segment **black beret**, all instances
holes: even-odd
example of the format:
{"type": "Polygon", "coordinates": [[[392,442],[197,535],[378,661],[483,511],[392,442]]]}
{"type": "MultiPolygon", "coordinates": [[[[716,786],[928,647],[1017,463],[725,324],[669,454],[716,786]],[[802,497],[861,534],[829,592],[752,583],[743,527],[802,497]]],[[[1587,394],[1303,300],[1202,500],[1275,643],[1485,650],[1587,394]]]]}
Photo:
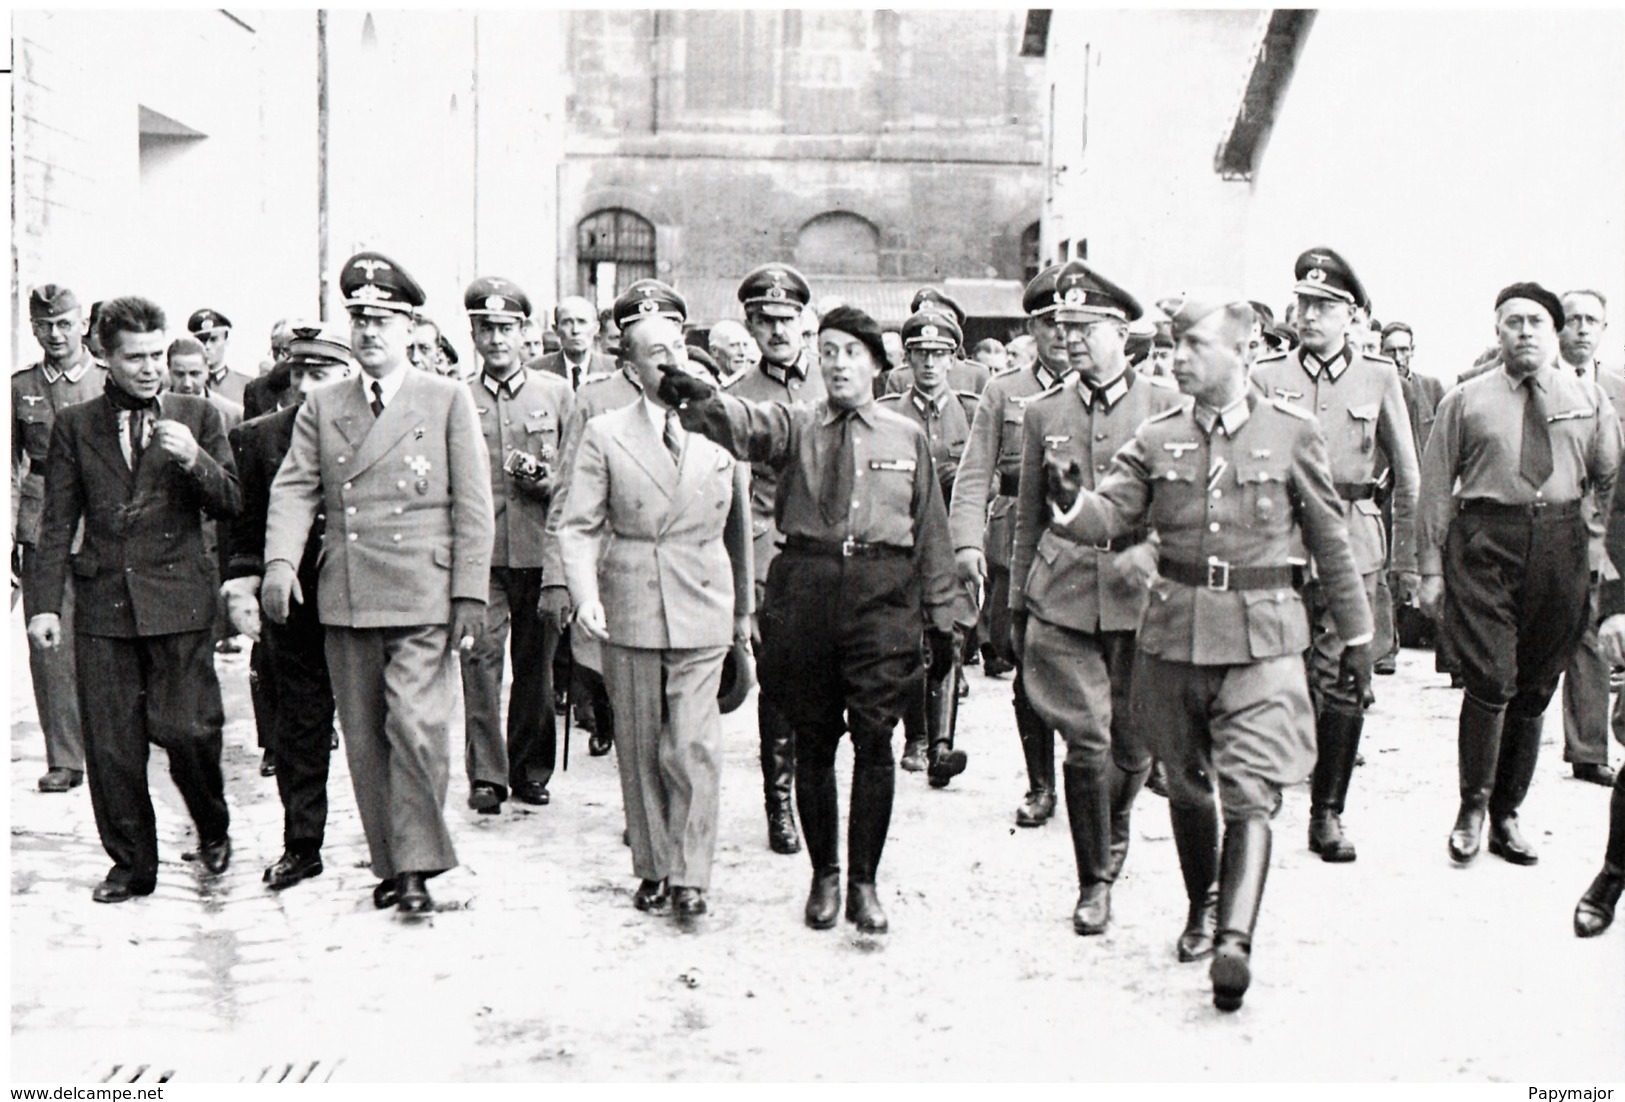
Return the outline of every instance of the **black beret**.
{"type": "Polygon", "coordinates": [[[1369,307],[1369,299],[1363,286],[1349,264],[1331,248],[1316,247],[1302,253],[1297,259],[1294,270],[1295,282],[1294,293],[1342,301],[1356,307],[1369,307]]]}
{"type": "Polygon", "coordinates": [[[1565,324],[1565,314],[1558,296],[1534,282],[1525,281],[1512,284],[1501,290],[1495,301],[1496,310],[1509,299],[1520,298],[1535,302],[1545,308],[1553,318],[1555,328],[1562,329],[1565,324]]]}
{"type": "Polygon", "coordinates": [[[883,370],[889,362],[880,325],[869,315],[856,307],[843,305],[833,308],[822,317],[819,327],[819,333],[830,330],[836,330],[854,337],[861,341],[871,353],[877,370],[883,370]]]}

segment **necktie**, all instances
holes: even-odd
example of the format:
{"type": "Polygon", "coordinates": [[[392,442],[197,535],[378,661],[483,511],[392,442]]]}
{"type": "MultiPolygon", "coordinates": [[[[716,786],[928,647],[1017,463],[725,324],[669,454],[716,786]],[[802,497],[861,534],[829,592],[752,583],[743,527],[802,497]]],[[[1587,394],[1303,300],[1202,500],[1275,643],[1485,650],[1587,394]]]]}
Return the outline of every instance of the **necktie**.
{"type": "Polygon", "coordinates": [[[1553,472],[1554,466],[1550,437],[1533,374],[1521,383],[1526,392],[1520,455],[1520,476],[1536,488],[1542,487],[1553,472]]]}
{"type": "Polygon", "coordinates": [[[850,433],[851,411],[844,411],[837,418],[835,440],[830,453],[831,459],[824,472],[819,497],[819,507],[822,518],[827,525],[834,526],[841,525],[848,512],[855,482],[855,457],[850,433]]]}
{"type": "Polygon", "coordinates": [[[667,411],[663,434],[663,441],[675,465],[680,467],[680,460],[683,446],[679,431],[679,425],[676,410],[667,411]]]}
{"type": "Polygon", "coordinates": [[[384,406],[381,382],[374,380],[371,384],[372,398],[370,406],[375,418],[381,416],[384,406]]]}
{"type": "Polygon", "coordinates": [[[138,469],[143,456],[146,443],[146,411],[137,409],[128,412],[128,428],[130,452],[130,463],[132,470],[138,469]]]}

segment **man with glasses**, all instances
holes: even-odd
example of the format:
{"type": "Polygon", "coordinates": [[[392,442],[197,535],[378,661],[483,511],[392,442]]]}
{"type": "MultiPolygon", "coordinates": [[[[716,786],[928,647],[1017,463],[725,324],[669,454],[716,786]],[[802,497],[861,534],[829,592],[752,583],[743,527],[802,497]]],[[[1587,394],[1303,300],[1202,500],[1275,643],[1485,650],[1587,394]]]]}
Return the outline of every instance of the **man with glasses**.
{"type": "MultiPolygon", "coordinates": [[[[1370,309],[1365,289],[1349,264],[1333,250],[1319,246],[1301,254],[1295,263],[1297,321],[1302,343],[1295,353],[1264,358],[1253,364],[1252,381],[1268,398],[1289,404],[1319,419],[1356,563],[1373,607],[1378,599],[1378,577],[1390,557],[1378,497],[1378,459],[1386,455],[1391,473],[1394,532],[1392,559],[1399,581],[1395,591],[1407,602],[1418,589],[1414,527],[1419,480],[1415,445],[1396,366],[1363,354],[1350,339],[1354,313],[1370,309]]],[[[1369,688],[1356,694],[1341,673],[1343,648],[1323,586],[1313,578],[1305,589],[1314,637],[1307,662],[1316,706],[1318,759],[1312,779],[1309,848],[1328,862],[1352,862],[1356,857],[1355,847],[1343,834],[1340,819],[1358,752],[1369,688]]]]}
{"type": "MultiPolygon", "coordinates": [[[[48,283],[35,288],[29,295],[30,323],[44,359],[11,376],[13,552],[12,569],[25,599],[34,581],[44,498],[45,464],[54,421],[58,411],[101,395],[108,372],[93,360],[85,342],[88,325],[75,294],[67,287],[48,283]]],[[[42,648],[30,640],[29,661],[38,719],[45,738],[47,771],[37,782],[40,792],[62,793],[83,783],[84,751],[76,685],[73,647],[42,648]]],[[[65,638],[74,633],[74,587],[71,573],[64,575],[60,615],[65,638]]]]}

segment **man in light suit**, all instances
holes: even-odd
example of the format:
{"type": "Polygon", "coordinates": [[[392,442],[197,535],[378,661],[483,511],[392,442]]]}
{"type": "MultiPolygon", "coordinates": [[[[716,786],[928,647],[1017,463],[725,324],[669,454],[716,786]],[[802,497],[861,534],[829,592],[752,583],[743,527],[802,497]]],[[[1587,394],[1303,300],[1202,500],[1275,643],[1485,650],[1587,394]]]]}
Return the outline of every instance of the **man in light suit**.
{"type": "Polygon", "coordinates": [[[467,386],[406,366],[413,311],[425,302],[421,288],[398,264],[377,253],[363,252],[347,260],[339,281],[350,314],[353,354],[363,370],[357,378],[308,395],[296,418],[291,446],[272,486],[265,545],[262,605],[273,623],[287,622],[290,601],[303,599],[295,571],[318,509],[326,514],[317,611],[326,631],[326,655],[355,792],[375,874],[374,904],[414,916],[433,910],[425,880],[458,864],[442,812],[449,782],[448,736],[456,699],[451,646],[470,652],[482,633],[494,526],[487,454],[467,386]]]}
{"type": "Polygon", "coordinates": [[[598,350],[593,343],[599,328],[594,308],[585,298],[570,296],[560,300],[555,312],[555,321],[561,344],[559,351],[541,356],[525,365],[528,369],[545,371],[566,379],[574,391],[589,378],[616,371],[616,363],[613,357],[598,350]]]}
{"type": "Polygon", "coordinates": [[[616,302],[616,319],[622,330],[622,359],[634,369],[644,392],[638,401],[587,422],[574,458],[556,533],[580,632],[605,644],[604,673],[618,727],[618,758],[635,873],[642,879],[633,903],[641,911],[664,909],[671,888],[670,907],[684,920],[705,914],[718,816],[721,749],[717,698],[723,663],[731,642],[749,638],[752,580],[748,470],[720,447],[681,428],[676,415],[656,394],[663,370],[677,370],[686,360],[682,331],[676,319],[687,311],[675,290],[653,281],[643,281],[616,302]]]}

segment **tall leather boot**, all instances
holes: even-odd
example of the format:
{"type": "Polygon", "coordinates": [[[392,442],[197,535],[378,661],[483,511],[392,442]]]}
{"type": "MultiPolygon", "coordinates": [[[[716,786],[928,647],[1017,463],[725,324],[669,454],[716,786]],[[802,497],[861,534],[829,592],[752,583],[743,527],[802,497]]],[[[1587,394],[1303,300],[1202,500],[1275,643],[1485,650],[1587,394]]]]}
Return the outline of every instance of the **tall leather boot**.
{"type": "Polygon", "coordinates": [[[1353,862],[1356,858],[1356,848],[1343,834],[1340,816],[1344,809],[1347,792],[1357,756],[1363,724],[1363,716],[1326,711],[1320,715],[1317,725],[1318,756],[1311,783],[1311,812],[1308,836],[1308,848],[1329,863],[1353,862]]]}
{"type": "Polygon", "coordinates": [[[1250,951],[1269,865],[1271,838],[1270,824],[1264,819],[1249,819],[1225,824],[1220,867],[1220,888],[1214,954],[1210,970],[1215,1008],[1227,1012],[1239,1009],[1250,983],[1250,951]]]}
{"type": "Polygon", "coordinates": [[[1585,938],[1599,935],[1611,926],[1617,904],[1625,887],[1625,766],[1622,766],[1614,782],[1610,806],[1610,826],[1604,865],[1577,905],[1573,920],[1576,935],[1585,938]]]}
{"type": "Polygon", "coordinates": [[[1018,730],[1028,771],[1030,786],[1023,803],[1016,813],[1015,820],[1019,827],[1038,827],[1053,817],[1055,806],[1055,736],[1028,703],[1024,690],[1016,692],[1014,706],[1018,730]]]}
{"type": "Polygon", "coordinates": [[[1134,802],[1150,772],[1150,768],[1131,772],[1122,769],[1113,761],[1109,767],[1110,817],[1110,880],[1114,883],[1119,876],[1126,859],[1131,837],[1131,814],[1134,802]]]}
{"type": "Polygon", "coordinates": [[[795,775],[795,799],[813,870],[812,883],[805,910],[805,924],[815,929],[828,929],[834,926],[839,916],[841,901],[840,878],[838,789],[833,765],[811,766],[802,762],[795,775]]]}
{"type": "Polygon", "coordinates": [[[1502,738],[1504,713],[1487,707],[1464,693],[1458,726],[1458,765],[1460,796],[1458,815],[1449,839],[1449,854],[1456,863],[1464,864],[1473,860],[1479,853],[1490,794],[1494,785],[1502,738]]]}
{"type": "Polygon", "coordinates": [[[1210,957],[1213,953],[1219,893],[1218,875],[1219,861],[1219,818],[1216,806],[1211,803],[1198,807],[1182,806],[1169,802],[1170,819],[1188,901],[1187,921],[1177,943],[1177,957],[1183,963],[1210,957]]]}
{"type": "Polygon", "coordinates": [[[1079,935],[1090,936],[1104,933],[1109,923],[1112,874],[1111,863],[1111,794],[1104,768],[1067,763],[1063,768],[1065,799],[1078,873],[1080,892],[1073,916],[1074,931],[1079,935]]]}
{"type": "Polygon", "coordinates": [[[895,788],[895,768],[889,763],[881,765],[854,765],[848,828],[848,874],[846,916],[864,933],[885,933],[888,928],[888,921],[878,899],[875,882],[878,865],[889,827],[895,788]]]}
{"type": "Polygon", "coordinates": [[[1538,855],[1523,838],[1519,829],[1517,812],[1527,794],[1535,772],[1543,723],[1542,716],[1526,717],[1507,712],[1504,718],[1501,745],[1492,791],[1488,804],[1490,826],[1488,847],[1491,853],[1517,865],[1532,865],[1538,863],[1538,855]]]}
{"type": "Polygon", "coordinates": [[[764,696],[758,693],[759,740],[769,844],[773,852],[784,854],[798,853],[801,847],[791,803],[791,792],[794,774],[794,746],[792,729],[782,713],[764,696]]]}
{"type": "Polygon", "coordinates": [[[928,743],[928,732],[926,715],[927,703],[927,688],[922,684],[918,692],[912,694],[902,716],[902,725],[905,739],[904,752],[899,763],[902,769],[912,772],[922,772],[927,766],[926,754],[928,743]]]}

